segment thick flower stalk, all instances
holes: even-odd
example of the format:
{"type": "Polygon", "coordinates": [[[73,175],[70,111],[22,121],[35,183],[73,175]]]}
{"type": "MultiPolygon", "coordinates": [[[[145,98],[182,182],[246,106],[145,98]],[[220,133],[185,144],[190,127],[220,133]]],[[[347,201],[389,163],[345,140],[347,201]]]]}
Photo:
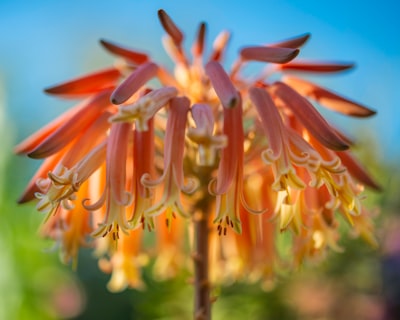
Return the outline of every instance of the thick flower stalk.
{"type": "Polygon", "coordinates": [[[210,318],[210,285],[226,281],[240,280],[270,282],[279,270],[297,266],[307,260],[323,257],[328,250],[341,251],[339,225],[347,223],[372,245],[376,245],[370,214],[363,205],[363,186],[378,190],[379,186],[351,154],[349,150],[353,143],[346,135],[323,118],[316,108],[316,104],[352,117],[372,117],[374,111],[304,79],[298,75],[337,73],[354,67],[351,63],[315,62],[295,59],[310,36],[306,34],[268,45],[242,47],[237,59],[229,69],[222,66],[230,34],[224,30],[216,39],[209,54],[205,54],[206,25],[201,23],[189,56],[183,46],[184,34],[164,11],[159,10],[159,19],[166,33],[162,43],[175,65],[173,72],[154,61],[148,54],[105,40],[99,41],[104,48],[119,58],[118,63],[113,66],[46,89],[46,93],[69,99],[83,98],[83,102],[74,107],[18,145],[15,152],[44,161],[20,198],[20,204],[38,198],[37,209],[47,214],[42,233],[59,241],[65,262],[76,261],[79,246],[92,246],[98,255],[101,269],[112,274],[109,287],[113,292],[129,287],[143,287],[139,269],[151,258],[155,258],[155,273],[161,278],[171,277],[184,268],[195,266],[196,306],[195,316],[200,319],[210,318]],[[282,232],[291,233],[292,251],[290,258],[282,256],[276,241],[282,232]],[[244,67],[254,61],[266,63],[266,68],[252,77],[244,76],[244,67]],[[148,245],[142,236],[147,232],[153,233],[156,238],[155,245],[148,245]]]}

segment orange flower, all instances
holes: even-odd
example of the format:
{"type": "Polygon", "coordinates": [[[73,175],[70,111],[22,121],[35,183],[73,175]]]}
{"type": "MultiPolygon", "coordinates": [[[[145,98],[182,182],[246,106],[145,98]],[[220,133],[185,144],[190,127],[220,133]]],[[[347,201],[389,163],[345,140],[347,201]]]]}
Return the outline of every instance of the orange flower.
{"type": "Polygon", "coordinates": [[[343,215],[358,234],[375,245],[370,215],[362,203],[363,185],[379,191],[379,186],[350,154],[351,141],[322,117],[311,101],[348,116],[365,117],[373,115],[374,111],[317,85],[287,73],[334,73],[351,68],[351,63],[315,62],[295,59],[310,36],[306,34],[268,45],[243,47],[232,67],[225,70],[222,63],[230,35],[224,31],[216,38],[209,56],[205,57],[206,25],[201,23],[189,57],[183,47],[184,34],[164,11],[159,10],[159,19],[167,34],[163,39],[164,47],[176,66],[173,72],[151,59],[150,55],[101,39],[103,47],[124,61],[116,65],[46,89],[46,93],[66,98],[84,98],[83,102],[34,134],[16,147],[17,153],[45,160],[20,198],[21,203],[38,198],[37,210],[49,213],[43,231],[45,235],[61,241],[65,260],[76,260],[78,247],[90,241],[99,255],[108,255],[110,259],[100,258],[100,266],[104,271],[113,273],[109,289],[120,290],[128,286],[141,287],[140,268],[147,260],[146,254],[154,253],[157,259],[156,268],[161,277],[171,276],[186,266],[183,237],[192,237],[190,223],[206,218],[211,228],[210,263],[214,280],[263,279],[267,282],[273,277],[274,267],[290,257],[281,257],[275,240],[284,232],[292,233],[292,256],[284,265],[297,265],[305,259],[322,257],[329,248],[340,252],[338,225],[343,222],[337,215],[343,215]],[[243,67],[254,61],[265,63],[269,65],[251,80],[243,75],[243,67]],[[153,231],[158,238],[156,250],[148,250],[142,234],[153,231]]]}

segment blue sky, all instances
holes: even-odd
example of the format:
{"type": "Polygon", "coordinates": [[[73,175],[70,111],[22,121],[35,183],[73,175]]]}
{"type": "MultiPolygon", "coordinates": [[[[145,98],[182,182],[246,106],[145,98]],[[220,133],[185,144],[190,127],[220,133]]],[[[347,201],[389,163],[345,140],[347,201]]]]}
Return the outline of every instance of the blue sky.
{"type": "Polygon", "coordinates": [[[378,115],[368,120],[348,119],[327,113],[333,122],[350,134],[364,139],[366,130],[373,129],[381,148],[382,157],[389,160],[393,155],[400,156],[400,147],[396,146],[400,135],[400,91],[398,81],[400,73],[400,20],[397,16],[400,6],[396,0],[368,1],[300,1],[243,1],[205,0],[197,2],[185,1],[146,1],[122,0],[112,1],[72,0],[42,1],[0,0],[0,82],[5,93],[6,112],[14,127],[15,141],[20,140],[69,106],[71,102],[61,102],[43,94],[42,89],[50,85],[111,64],[114,59],[98,46],[98,39],[105,38],[150,52],[156,60],[166,59],[159,42],[163,32],[157,19],[157,9],[164,8],[185,32],[189,45],[199,22],[204,21],[209,25],[208,38],[210,43],[220,30],[227,29],[233,32],[228,58],[232,62],[239,46],[271,42],[308,32],[312,33],[312,38],[302,51],[301,57],[321,60],[357,62],[355,70],[342,74],[315,78],[319,83],[378,111],[378,115]]]}

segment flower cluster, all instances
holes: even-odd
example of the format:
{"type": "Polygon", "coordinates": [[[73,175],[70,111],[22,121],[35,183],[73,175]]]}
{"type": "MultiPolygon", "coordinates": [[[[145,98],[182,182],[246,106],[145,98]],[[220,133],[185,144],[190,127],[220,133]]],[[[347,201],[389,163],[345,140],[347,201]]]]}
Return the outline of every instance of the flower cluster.
{"type": "Polygon", "coordinates": [[[370,215],[361,202],[363,187],[380,188],[348,151],[352,143],[345,135],[326,121],[315,108],[315,103],[349,116],[366,117],[373,115],[374,111],[302,78],[298,74],[330,74],[349,69],[354,65],[347,63],[315,62],[295,59],[310,36],[306,34],[268,45],[243,47],[231,68],[225,69],[222,64],[230,34],[224,31],[215,40],[209,54],[205,54],[206,24],[200,25],[189,57],[183,46],[184,35],[167,14],[161,9],[158,17],[166,33],[162,43],[175,65],[173,72],[158,64],[148,54],[105,40],[99,41],[105,49],[119,58],[118,63],[110,67],[46,89],[46,93],[69,99],[79,98],[83,101],[15,147],[17,153],[44,160],[20,199],[20,204],[38,198],[37,209],[47,215],[41,232],[59,242],[64,261],[75,263],[80,246],[93,246],[99,256],[100,269],[113,274],[108,287],[112,290],[141,286],[140,269],[151,257],[155,257],[155,272],[161,277],[169,277],[188,265],[185,252],[190,249],[191,223],[201,215],[206,215],[210,228],[210,261],[213,281],[272,279],[277,265],[296,266],[305,260],[319,258],[329,249],[340,251],[338,225],[346,221],[362,236],[375,245],[370,215]],[[290,234],[290,261],[283,261],[275,240],[283,232],[290,234]],[[244,67],[253,61],[264,62],[267,67],[258,74],[248,78],[244,73],[244,67]],[[153,240],[143,240],[146,232],[157,235],[153,240]]]}

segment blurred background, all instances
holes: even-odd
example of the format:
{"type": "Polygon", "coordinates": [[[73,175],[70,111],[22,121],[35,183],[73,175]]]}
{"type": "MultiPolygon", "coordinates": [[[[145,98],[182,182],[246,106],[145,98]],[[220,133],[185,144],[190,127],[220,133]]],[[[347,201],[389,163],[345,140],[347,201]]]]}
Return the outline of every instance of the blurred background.
{"type": "Polygon", "coordinates": [[[216,292],[220,297],[214,307],[214,319],[399,319],[400,277],[400,178],[399,171],[400,103],[399,77],[400,73],[399,2],[394,0],[368,1],[288,1],[242,1],[204,0],[200,2],[178,1],[140,1],[38,0],[34,1],[0,0],[0,286],[0,319],[191,319],[191,288],[187,284],[188,275],[184,274],[173,281],[159,282],[152,279],[150,270],[143,271],[148,289],[141,291],[130,290],[117,294],[110,294],[105,287],[109,277],[98,271],[97,263],[89,251],[82,250],[76,272],[60,263],[57,250],[52,243],[39,238],[38,229],[43,217],[35,211],[34,205],[16,206],[16,200],[38,165],[36,161],[17,157],[12,154],[13,146],[70,106],[74,102],[57,100],[44,94],[43,88],[111,64],[115,60],[99,47],[98,40],[104,38],[149,52],[156,61],[170,63],[159,42],[163,32],[157,18],[157,9],[164,8],[185,32],[189,47],[199,22],[206,21],[209,27],[208,38],[210,43],[220,30],[227,29],[233,33],[227,58],[227,65],[235,59],[237,51],[241,46],[272,42],[308,32],[312,34],[311,41],[302,49],[301,57],[322,60],[355,62],[357,67],[353,71],[318,79],[318,83],[377,110],[379,114],[367,120],[350,119],[328,112],[324,115],[358,141],[355,151],[385,190],[380,194],[367,193],[369,207],[382,207],[377,222],[377,232],[382,246],[374,251],[359,240],[343,240],[344,254],[333,253],[319,266],[306,267],[295,275],[279,280],[274,288],[264,292],[257,286],[240,284],[219,288],[216,292]]]}

